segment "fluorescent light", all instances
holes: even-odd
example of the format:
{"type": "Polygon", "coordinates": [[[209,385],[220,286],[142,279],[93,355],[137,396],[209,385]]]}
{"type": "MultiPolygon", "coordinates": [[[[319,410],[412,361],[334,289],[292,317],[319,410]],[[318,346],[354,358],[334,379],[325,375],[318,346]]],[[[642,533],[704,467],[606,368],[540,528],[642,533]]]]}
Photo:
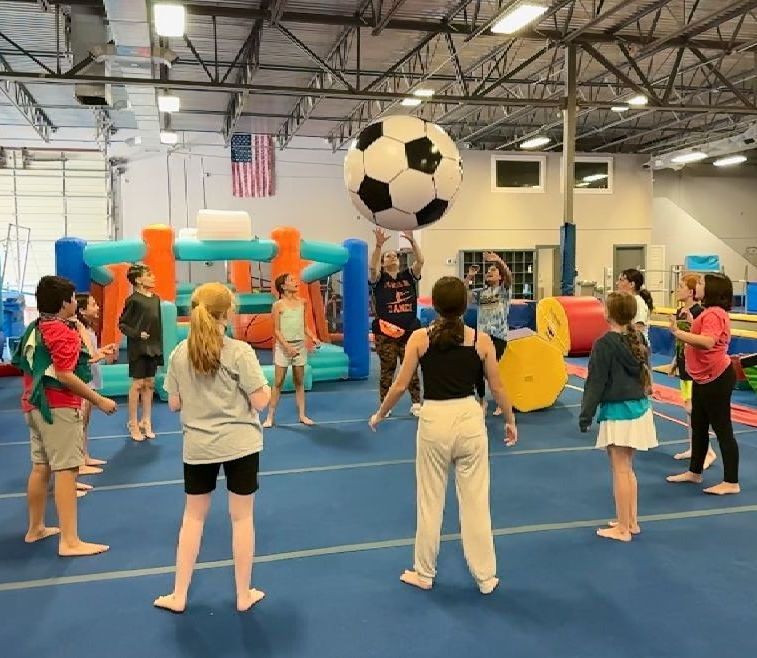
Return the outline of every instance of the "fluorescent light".
{"type": "Polygon", "coordinates": [[[581,182],[576,184],[576,187],[582,188],[587,187],[589,187],[590,183],[588,182],[581,182]]]}
{"type": "Polygon", "coordinates": [[[527,25],[533,22],[541,16],[547,11],[547,7],[530,1],[522,3],[516,7],[508,11],[499,19],[495,23],[491,28],[491,32],[498,34],[513,34],[527,25]]]}
{"type": "Polygon", "coordinates": [[[520,146],[521,149],[532,149],[541,147],[546,145],[550,143],[551,139],[545,136],[539,136],[527,140],[521,143],[520,146]]]}
{"type": "Polygon", "coordinates": [[[158,107],[160,112],[169,113],[178,112],[180,108],[180,99],[178,96],[168,95],[158,95],[158,107]]]}
{"type": "Polygon", "coordinates": [[[608,174],[595,174],[591,175],[585,176],[582,180],[588,183],[594,182],[606,179],[608,178],[608,174]]]}
{"type": "Polygon", "coordinates": [[[622,113],[630,110],[630,107],[626,105],[622,105],[624,106],[615,106],[611,107],[611,111],[618,113],[622,113]]]}
{"type": "Polygon", "coordinates": [[[627,102],[629,105],[638,106],[643,106],[648,103],[648,99],[644,94],[639,94],[629,99],[627,102]]]}
{"type": "Polygon", "coordinates": [[[177,144],[178,140],[178,134],[173,131],[160,131],[160,143],[168,145],[173,145],[177,144]]]}
{"type": "Polygon", "coordinates": [[[694,152],[685,153],[678,156],[672,158],[672,163],[683,164],[692,163],[700,161],[707,158],[709,156],[707,154],[699,151],[692,151],[694,152]]]}
{"type": "Polygon", "coordinates": [[[164,37],[180,37],[184,35],[185,31],[185,9],[183,5],[168,3],[158,3],[153,6],[153,14],[154,24],[157,34],[164,37]]]}
{"type": "Polygon", "coordinates": [[[422,101],[421,100],[420,98],[406,98],[401,101],[401,105],[403,106],[410,107],[414,107],[420,105],[422,101]]]}
{"type": "Polygon", "coordinates": [[[725,167],[740,164],[747,161],[747,157],[742,155],[736,155],[732,156],[725,157],[715,161],[713,164],[718,167],[725,167]]]}
{"type": "Polygon", "coordinates": [[[414,91],[413,94],[418,97],[426,98],[434,96],[435,91],[432,89],[422,88],[414,91]]]}

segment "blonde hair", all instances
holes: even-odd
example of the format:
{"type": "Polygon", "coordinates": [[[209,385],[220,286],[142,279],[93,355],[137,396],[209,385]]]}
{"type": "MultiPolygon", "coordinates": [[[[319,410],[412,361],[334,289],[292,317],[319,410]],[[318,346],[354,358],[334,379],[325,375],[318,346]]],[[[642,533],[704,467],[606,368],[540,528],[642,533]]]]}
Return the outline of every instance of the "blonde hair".
{"type": "Polygon", "coordinates": [[[193,293],[191,301],[190,330],[188,340],[188,352],[189,360],[194,370],[200,374],[207,375],[215,375],[220,366],[221,353],[223,342],[223,334],[219,330],[218,323],[224,320],[234,304],[234,297],[230,290],[225,286],[219,283],[209,283],[199,286],[193,293]]]}

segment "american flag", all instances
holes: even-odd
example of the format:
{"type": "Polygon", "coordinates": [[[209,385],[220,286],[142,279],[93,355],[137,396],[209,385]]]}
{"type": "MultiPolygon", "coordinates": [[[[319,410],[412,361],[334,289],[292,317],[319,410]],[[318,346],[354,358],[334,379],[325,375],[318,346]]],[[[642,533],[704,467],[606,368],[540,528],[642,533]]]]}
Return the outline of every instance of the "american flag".
{"type": "Polygon", "coordinates": [[[233,197],[257,197],[272,196],[274,192],[275,182],[273,137],[268,135],[233,134],[231,141],[232,185],[233,197]]]}

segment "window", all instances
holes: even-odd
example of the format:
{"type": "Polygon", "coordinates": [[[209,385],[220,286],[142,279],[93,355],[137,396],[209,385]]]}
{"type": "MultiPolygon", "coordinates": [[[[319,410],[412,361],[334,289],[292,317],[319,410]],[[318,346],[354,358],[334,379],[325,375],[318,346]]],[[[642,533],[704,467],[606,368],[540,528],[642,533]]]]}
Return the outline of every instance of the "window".
{"type": "Polygon", "coordinates": [[[545,170],[546,156],[529,156],[503,155],[501,156],[492,156],[492,191],[526,193],[544,193],[545,170]]]}
{"type": "Polygon", "coordinates": [[[4,164],[0,168],[0,259],[6,256],[4,288],[17,289],[23,286],[25,292],[33,292],[40,277],[55,272],[54,244],[58,238],[66,236],[78,237],[90,241],[104,241],[110,238],[107,162],[99,152],[61,152],[25,150],[5,150],[4,164]],[[29,244],[27,253],[25,243],[28,237],[29,244]]]}
{"type": "MultiPolygon", "coordinates": [[[[574,188],[576,192],[589,193],[611,194],[613,190],[613,161],[611,157],[576,156],[575,160],[574,179],[574,188]]],[[[564,181],[561,181],[561,186],[564,190],[564,181]]]]}

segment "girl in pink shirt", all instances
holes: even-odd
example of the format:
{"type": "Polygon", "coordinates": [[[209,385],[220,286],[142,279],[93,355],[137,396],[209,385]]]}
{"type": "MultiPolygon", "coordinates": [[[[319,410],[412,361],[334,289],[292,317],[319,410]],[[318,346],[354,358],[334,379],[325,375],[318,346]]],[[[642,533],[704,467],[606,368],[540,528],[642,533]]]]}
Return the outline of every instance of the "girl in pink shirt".
{"type": "Polygon", "coordinates": [[[713,429],[720,447],[724,470],[724,481],[703,491],[717,495],[736,494],[740,492],[738,480],[739,450],[734,436],[731,418],[731,397],[736,381],[736,375],[727,352],[731,336],[729,312],[732,304],[733,292],[731,280],[723,274],[707,274],[700,278],[696,292],[705,309],[693,322],[690,333],[678,328],[675,318],[671,318],[670,330],[674,337],[684,343],[686,368],[693,381],[691,422],[692,430],[692,450],[689,470],[685,473],[668,476],[667,481],[675,483],[682,482],[701,483],[704,462],[709,444],[709,427],[713,429]]]}

